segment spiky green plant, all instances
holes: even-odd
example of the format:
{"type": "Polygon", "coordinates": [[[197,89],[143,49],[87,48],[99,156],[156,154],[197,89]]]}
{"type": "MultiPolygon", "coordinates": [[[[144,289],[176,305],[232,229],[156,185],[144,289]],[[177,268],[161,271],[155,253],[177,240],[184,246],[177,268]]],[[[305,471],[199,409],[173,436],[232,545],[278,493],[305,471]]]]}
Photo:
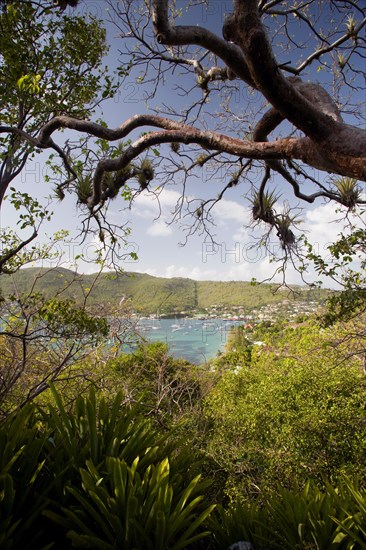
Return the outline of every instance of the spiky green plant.
{"type": "Polygon", "coordinates": [[[154,170],[153,166],[151,162],[148,158],[145,158],[142,162],[140,167],[138,171],[137,178],[140,185],[141,189],[146,189],[151,180],[154,178],[154,170]]]}
{"type": "Polygon", "coordinates": [[[42,429],[35,414],[35,406],[28,403],[24,408],[6,419],[0,426],[0,548],[6,550],[16,550],[20,548],[27,550],[40,548],[45,524],[42,512],[47,507],[47,493],[51,488],[53,482],[44,475],[45,461],[43,449],[49,434],[48,429],[42,429]]]}
{"type": "Polygon", "coordinates": [[[88,397],[79,397],[71,410],[67,410],[59,394],[52,388],[55,404],[39,411],[33,402],[0,425],[0,548],[7,550],[52,548],[57,541],[57,548],[69,548],[66,536],[70,525],[63,521],[76,521],[71,538],[76,545],[86,534],[102,541],[88,546],[94,548],[107,548],[106,543],[113,539],[113,549],[117,541],[126,540],[125,548],[149,548],[147,541],[151,540],[152,548],[181,548],[203,536],[202,524],[213,507],[205,504],[203,494],[208,482],[201,481],[192,460],[192,452],[169,434],[161,436],[134,410],[126,410],[122,405],[122,396],[118,395],[109,406],[104,400],[98,400],[92,390],[88,397]],[[108,535],[99,529],[108,522],[108,535]],[[65,515],[65,510],[72,511],[74,515],[65,515]]]}
{"type": "Polygon", "coordinates": [[[79,202],[83,204],[86,204],[89,198],[92,194],[92,179],[90,175],[89,175],[82,177],[81,175],[77,180],[75,188],[79,202]]]}
{"type": "Polygon", "coordinates": [[[231,176],[230,180],[228,184],[228,187],[235,187],[238,185],[240,176],[240,172],[235,172],[231,174],[231,176]]]}
{"type": "Polygon", "coordinates": [[[103,174],[102,183],[102,187],[104,194],[109,196],[110,195],[115,196],[115,194],[119,191],[115,189],[115,181],[114,174],[110,172],[106,172],[103,174]]]}
{"type": "Polygon", "coordinates": [[[286,213],[275,216],[275,226],[277,230],[277,235],[279,239],[283,249],[288,249],[292,247],[295,243],[296,239],[291,227],[293,224],[293,219],[286,213]]]}
{"type": "Polygon", "coordinates": [[[251,200],[252,206],[252,215],[254,221],[261,220],[273,226],[275,218],[274,211],[274,207],[279,198],[279,197],[274,190],[270,192],[267,191],[263,193],[256,192],[253,196],[251,200]]]}
{"type": "Polygon", "coordinates": [[[354,36],[356,28],[356,22],[355,18],[353,14],[351,14],[347,16],[346,22],[346,26],[347,32],[351,37],[354,36]]]}
{"type": "Polygon", "coordinates": [[[305,550],[360,550],[366,547],[366,505],[365,492],[360,490],[356,484],[346,478],[341,480],[337,489],[326,482],[324,490],[320,490],[313,482],[308,481],[302,489],[288,490],[280,486],[268,495],[260,492],[258,504],[237,502],[226,510],[220,505],[208,522],[211,529],[217,550],[228,547],[235,542],[241,540],[251,542],[256,550],[278,549],[287,550],[301,549],[305,550]]]}
{"type": "Polygon", "coordinates": [[[341,531],[346,533],[350,541],[348,548],[362,549],[366,548],[366,495],[365,491],[361,491],[358,486],[346,477],[341,487],[342,494],[344,502],[343,509],[345,517],[341,518],[337,517],[331,517],[341,530],[341,531]]]}
{"type": "Polygon", "coordinates": [[[62,187],[60,186],[56,186],[54,189],[55,197],[60,201],[62,201],[65,197],[65,193],[62,187]]]}
{"type": "Polygon", "coordinates": [[[246,541],[252,543],[258,550],[265,547],[261,544],[267,540],[268,534],[268,510],[255,503],[249,503],[237,502],[226,509],[220,504],[208,521],[208,524],[213,533],[214,547],[219,550],[230,547],[230,545],[238,541],[246,541]]]}
{"type": "Polygon", "coordinates": [[[142,464],[151,464],[156,460],[163,457],[165,452],[170,453],[170,445],[167,441],[167,436],[158,436],[151,428],[150,424],[139,416],[136,409],[123,409],[122,404],[123,397],[121,393],[117,394],[113,402],[109,404],[103,399],[97,400],[95,391],[91,390],[88,396],[80,396],[76,399],[72,413],[67,411],[61,398],[55,388],[51,387],[55,405],[50,405],[47,412],[42,412],[45,422],[54,427],[54,433],[49,451],[52,459],[52,446],[58,449],[58,459],[62,454],[64,464],[72,461],[74,470],[78,472],[80,467],[84,467],[87,460],[92,460],[94,464],[99,464],[108,456],[123,458],[130,464],[137,456],[144,456],[142,464]]]}
{"type": "Polygon", "coordinates": [[[214,505],[202,507],[203,495],[206,486],[198,476],[191,480],[187,487],[177,486],[170,474],[170,464],[168,458],[144,468],[139,468],[139,456],[129,465],[123,459],[108,457],[103,468],[96,468],[91,460],[86,462],[86,468],[81,469],[82,489],[69,489],[79,503],[71,508],[63,508],[63,515],[48,513],[48,515],[65,527],[68,531],[68,535],[74,547],[86,547],[104,550],[112,550],[116,547],[131,550],[138,548],[149,550],[180,550],[207,536],[209,532],[201,530],[201,526],[214,509],[214,505]]]}
{"type": "Polygon", "coordinates": [[[360,189],[357,184],[357,180],[349,177],[344,177],[334,180],[334,184],[340,197],[341,201],[347,208],[351,209],[355,207],[361,197],[361,193],[360,189]]]}
{"type": "Polygon", "coordinates": [[[346,548],[346,542],[347,536],[333,520],[331,516],[345,517],[341,507],[342,502],[335,490],[329,485],[324,493],[314,484],[308,481],[302,490],[290,491],[279,487],[276,495],[272,494],[267,504],[269,513],[268,522],[268,540],[275,538],[281,548],[291,550],[295,548],[326,550],[346,548]]]}
{"type": "Polygon", "coordinates": [[[203,166],[207,160],[207,158],[208,158],[206,154],[201,154],[196,158],[195,163],[200,166],[203,166]]]}
{"type": "Polygon", "coordinates": [[[171,148],[173,152],[178,153],[180,148],[180,143],[178,142],[172,142],[171,144],[171,148]]]}

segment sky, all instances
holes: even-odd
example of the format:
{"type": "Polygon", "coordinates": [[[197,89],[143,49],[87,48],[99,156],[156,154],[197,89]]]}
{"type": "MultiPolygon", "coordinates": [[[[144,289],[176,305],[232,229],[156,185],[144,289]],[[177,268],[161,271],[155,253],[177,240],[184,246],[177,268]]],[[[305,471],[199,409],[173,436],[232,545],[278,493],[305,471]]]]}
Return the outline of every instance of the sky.
{"type": "MultiPolygon", "coordinates": [[[[132,229],[125,249],[125,253],[134,252],[139,256],[137,260],[128,259],[121,264],[122,269],[163,277],[187,277],[198,280],[265,280],[273,275],[275,268],[267,251],[256,246],[260,233],[250,228],[251,214],[249,206],[243,197],[245,190],[239,186],[226,195],[213,209],[215,223],[211,231],[216,243],[215,245],[203,235],[197,234],[190,236],[184,246],[186,218],[171,224],[175,206],[181,195],[179,182],[172,182],[159,197],[159,201],[151,194],[144,192],[137,197],[131,209],[122,201],[116,201],[111,206],[109,214],[112,223],[125,223],[132,229]]],[[[63,203],[55,203],[50,207],[55,213],[50,223],[45,225],[42,240],[46,239],[59,229],[71,229],[71,241],[64,248],[64,267],[74,266],[73,259],[82,252],[90,262],[79,262],[79,271],[95,272],[94,253],[99,244],[94,240],[81,243],[75,228],[80,224],[80,212],[69,198],[63,203]]],[[[336,214],[334,205],[317,203],[302,211],[303,229],[318,251],[323,253],[340,231],[342,225],[334,221],[343,214],[336,214]]],[[[115,98],[106,103],[103,109],[103,117],[109,126],[115,127],[134,114],[144,112],[158,102],[145,102],[144,88],[133,79],[124,83],[115,98]]],[[[35,163],[28,164],[18,180],[18,186],[41,197],[50,194],[43,179],[47,171],[43,157],[38,157],[35,163]]],[[[227,178],[227,174],[220,174],[213,181],[207,165],[198,178],[190,181],[188,195],[190,199],[199,198],[199,193],[218,192],[227,178]]],[[[211,2],[210,11],[204,12],[202,5],[196,13],[196,23],[211,26],[215,31],[222,23],[222,14],[230,11],[231,2],[211,2]]],[[[170,82],[159,90],[159,102],[175,102],[177,108],[187,100],[174,93],[174,83],[170,82]]],[[[109,25],[108,32],[112,45],[108,63],[112,67],[117,62],[119,43],[116,29],[109,25]]],[[[14,227],[16,223],[16,213],[6,207],[1,214],[1,227],[8,225],[14,227]]],[[[88,10],[97,15],[104,16],[105,1],[88,1],[88,10]]],[[[288,283],[302,283],[299,274],[289,266],[286,277],[288,283]]],[[[271,185],[281,193],[284,188],[283,183],[278,176],[271,185]]],[[[278,242],[274,237],[268,247],[273,251],[278,250],[278,242]]],[[[307,280],[314,281],[316,274],[311,269],[307,280]]],[[[245,92],[239,87],[239,95],[245,92]]]]}

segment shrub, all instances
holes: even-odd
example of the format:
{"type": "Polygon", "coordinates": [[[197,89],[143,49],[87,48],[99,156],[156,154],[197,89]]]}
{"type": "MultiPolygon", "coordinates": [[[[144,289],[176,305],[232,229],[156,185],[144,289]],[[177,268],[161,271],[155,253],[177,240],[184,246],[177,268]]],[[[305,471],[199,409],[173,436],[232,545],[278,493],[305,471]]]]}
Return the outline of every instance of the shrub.
{"type": "Polygon", "coordinates": [[[307,482],[303,489],[287,490],[278,486],[276,492],[261,496],[261,503],[245,503],[238,501],[226,510],[219,505],[214,517],[209,520],[217,550],[227,548],[233,543],[242,540],[251,542],[256,550],[279,549],[349,550],[364,549],[366,544],[365,521],[365,492],[359,490],[357,483],[344,478],[336,489],[328,483],[323,491],[311,482],[307,482]]]}
{"type": "Polygon", "coordinates": [[[203,493],[207,485],[195,471],[199,465],[188,448],[171,434],[159,435],[147,420],[139,416],[137,410],[121,408],[122,395],[118,395],[110,407],[103,400],[97,400],[93,390],[88,397],[78,397],[72,411],[68,412],[56,390],[52,388],[56,404],[39,411],[33,403],[7,419],[0,427],[0,546],[5,549],[68,548],[72,545],[94,548],[114,548],[116,544],[123,544],[123,548],[182,548],[207,535],[202,525],[214,508],[204,501],[203,493]]]}

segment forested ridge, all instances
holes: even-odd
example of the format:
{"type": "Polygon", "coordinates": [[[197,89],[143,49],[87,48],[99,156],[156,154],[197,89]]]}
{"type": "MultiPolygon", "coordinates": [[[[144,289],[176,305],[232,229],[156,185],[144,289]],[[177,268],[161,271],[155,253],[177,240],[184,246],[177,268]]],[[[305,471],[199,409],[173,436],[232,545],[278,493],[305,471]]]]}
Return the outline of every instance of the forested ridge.
{"type": "Polygon", "coordinates": [[[318,289],[311,289],[294,285],[283,291],[278,291],[278,285],[272,284],[253,285],[249,282],[235,281],[228,282],[212,281],[196,281],[186,278],[175,278],[169,279],[151,276],[143,273],[123,273],[79,274],[63,268],[50,269],[25,268],[10,276],[1,278],[1,291],[4,297],[15,293],[28,293],[36,281],[34,289],[41,292],[48,298],[63,290],[63,295],[73,299],[77,305],[84,299],[85,289],[93,288],[89,301],[90,305],[102,305],[107,309],[116,307],[121,302],[121,314],[131,309],[140,314],[174,315],[183,312],[188,314],[217,306],[240,307],[249,310],[268,304],[275,304],[287,299],[294,301],[314,301],[320,304],[324,302],[330,291],[318,289]]]}

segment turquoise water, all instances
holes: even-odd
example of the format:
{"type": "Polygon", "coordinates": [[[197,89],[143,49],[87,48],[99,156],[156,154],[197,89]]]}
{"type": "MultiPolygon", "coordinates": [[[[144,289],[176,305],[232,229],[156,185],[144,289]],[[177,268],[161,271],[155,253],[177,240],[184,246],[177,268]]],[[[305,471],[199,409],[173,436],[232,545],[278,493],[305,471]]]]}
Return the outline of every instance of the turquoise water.
{"type": "Polygon", "coordinates": [[[219,319],[208,320],[188,319],[141,319],[138,324],[137,329],[140,334],[151,341],[161,341],[168,344],[171,355],[176,358],[182,358],[187,360],[194,364],[201,364],[210,359],[216,356],[218,351],[223,351],[226,343],[230,328],[235,322],[230,322],[219,319]]]}

